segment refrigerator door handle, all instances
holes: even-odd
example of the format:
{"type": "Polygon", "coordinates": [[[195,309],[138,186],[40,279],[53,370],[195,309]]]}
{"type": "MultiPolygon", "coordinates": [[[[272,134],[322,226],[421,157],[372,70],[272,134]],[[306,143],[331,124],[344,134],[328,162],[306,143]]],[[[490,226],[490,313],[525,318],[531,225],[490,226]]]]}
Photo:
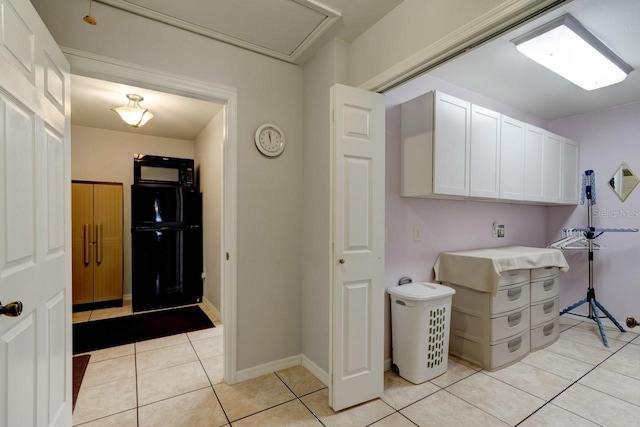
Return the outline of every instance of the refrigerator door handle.
{"type": "Polygon", "coordinates": [[[96,261],[99,265],[101,262],[102,245],[101,242],[102,242],[101,235],[102,225],[97,223],[96,228],[96,246],[97,244],[96,253],[96,261]]]}

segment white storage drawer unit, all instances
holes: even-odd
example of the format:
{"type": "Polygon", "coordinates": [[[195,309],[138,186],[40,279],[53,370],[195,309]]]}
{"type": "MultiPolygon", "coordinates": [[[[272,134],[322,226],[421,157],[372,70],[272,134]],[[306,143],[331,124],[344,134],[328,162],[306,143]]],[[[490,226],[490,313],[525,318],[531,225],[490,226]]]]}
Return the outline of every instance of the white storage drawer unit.
{"type": "Polygon", "coordinates": [[[542,348],[554,342],[559,336],[559,310],[558,306],[559,276],[560,271],[566,271],[568,264],[559,250],[521,247],[500,248],[441,253],[434,266],[436,278],[457,291],[452,300],[450,350],[452,354],[480,365],[485,369],[494,370],[516,362],[528,354],[531,350],[542,348]]]}

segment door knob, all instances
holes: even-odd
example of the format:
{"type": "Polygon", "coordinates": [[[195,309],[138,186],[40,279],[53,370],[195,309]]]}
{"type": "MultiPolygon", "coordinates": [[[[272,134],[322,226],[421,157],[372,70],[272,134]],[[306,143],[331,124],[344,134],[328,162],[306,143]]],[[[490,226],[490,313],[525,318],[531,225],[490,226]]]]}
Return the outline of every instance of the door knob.
{"type": "Polygon", "coordinates": [[[345,264],[345,259],[340,259],[339,262],[341,264],[345,264]]]}
{"type": "Polygon", "coordinates": [[[2,306],[0,301],[0,315],[4,315],[12,317],[16,317],[21,315],[23,309],[23,305],[21,301],[15,301],[3,306],[2,306]]]}

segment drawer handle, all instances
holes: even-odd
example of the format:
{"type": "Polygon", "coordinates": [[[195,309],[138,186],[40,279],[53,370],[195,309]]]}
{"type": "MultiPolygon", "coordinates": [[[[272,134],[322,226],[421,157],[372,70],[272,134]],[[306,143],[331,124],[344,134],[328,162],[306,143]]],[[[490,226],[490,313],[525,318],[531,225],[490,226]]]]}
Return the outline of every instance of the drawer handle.
{"type": "Polygon", "coordinates": [[[522,313],[520,312],[521,313],[516,313],[508,316],[507,320],[510,326],[514,326],[520,323],[520,322],[522,318],[522,313]]]}
{"type": "Polygon", "coordinates": [[[403,305],[401,306],[406,306],[406,303],[405,302],[400,300],[396,300],[396,304],[403,305]]]}
{"type": "Polygon", "coordinates": [[[555,305],[555,304],[554,300],[543,305],[543,310],[545,314],[547,314],[551,312],[555,305]]]}
{"type": "Polygon", "coordinates": [[[522,292],[522,288],[520,286],[519,288],[513,289],[509,289],[507,293],[507,297],[508,296],[510,300],[514,300],[519,298],[522,292]]]}
{"type": "Polygon", "coordinates": [[[547,279],[549,280],[545,280],[543,284],[544,290],[546,291],[550,290],[553,286],[555,281],[553,280],[555,279],[547,279]]]}
{"type": "Polygon", "coordinates": [[[508,342],[508,349],[510,353],[512,353],[516,351],[520,348],[522,341],[522,337],[519,337],[515,339],[508,342]]]}
{"type": "Polygon", "coordinates": [[[556,324],[552,323],[543,327],[543,335],[545,336],[549,336],[553,332],[555,325],[556,324]]]}
{"type": "Polygon", "coordinates": [[[520,272],[519,270],[510,270],[509,272],[508,270],[508,275],[511,276],[515,276],[521,273],[520,272]]]}

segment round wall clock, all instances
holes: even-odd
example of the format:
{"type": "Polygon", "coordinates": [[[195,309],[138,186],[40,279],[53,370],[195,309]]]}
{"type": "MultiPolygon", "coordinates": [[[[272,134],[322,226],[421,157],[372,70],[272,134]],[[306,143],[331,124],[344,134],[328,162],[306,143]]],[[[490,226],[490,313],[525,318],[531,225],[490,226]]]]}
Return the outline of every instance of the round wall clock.
{"type": "Polygon", "coordinates": [[[263,124],[256,130],[255,137],[255,144],[259,151],[266,156],[273,157],[280,155],[283,151],[285,147],[285,138],[283,132],[278,126],[271,124],[263,124]]]}

